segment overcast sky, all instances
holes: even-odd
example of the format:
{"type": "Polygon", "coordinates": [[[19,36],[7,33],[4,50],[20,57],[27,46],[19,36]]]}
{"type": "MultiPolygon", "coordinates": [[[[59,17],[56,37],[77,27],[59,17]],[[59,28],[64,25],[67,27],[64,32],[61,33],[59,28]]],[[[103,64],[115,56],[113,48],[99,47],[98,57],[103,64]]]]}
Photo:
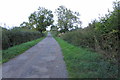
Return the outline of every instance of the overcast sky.
{"type": "Polygon", "coordinates": [[[37,10],[39,6],[42,7],[44,7],[53,11],[54,12],[56,8],[57,8],[61,5],[63,5],[69,9],[73,10],[71,11],[76,11],[80,13],[81,17],[80,15],[80,20],[82,21],[82,25],[83,27],[87,26],[90,21],[91,23],[91,20],[97,19],[99,17],[99,13],[101,16],[107,14],[108,12],[108,8],[111,12],[113,9],[112,10],[113,4],[112,6],[114,0],[0,0],[0,25],[3,25],[3,23],[6,23],[6,25],[11,27],[14,26],[18,26],[24,21],[28,21],[28,16],[32,13],[37,10]]]}

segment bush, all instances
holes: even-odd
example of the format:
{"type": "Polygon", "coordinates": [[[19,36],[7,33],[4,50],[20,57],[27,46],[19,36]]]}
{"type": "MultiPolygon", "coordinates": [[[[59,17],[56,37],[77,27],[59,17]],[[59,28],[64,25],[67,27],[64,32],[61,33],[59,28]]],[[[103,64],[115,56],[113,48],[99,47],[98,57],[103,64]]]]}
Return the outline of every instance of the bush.
{"type": "Polygon", "coordinates": [[[70,31],[64,34],[63,34],[61,38],[75,45],[89,48],[93,50],[103,54],[108,59],[113,62],[117,63],[118,57],[117,59],[118,55],[117,55],[119,51],[118,52],[119,48],[119,40],[118,35],[120,32],[120,30],[118,28],[120,25],[120,21],[118,17],[120,16],[120,12],[119,8],[120,10],[119,2],[115,2],[114,5],[114,11],[109,13],[108,15],[105,15],[105,17],[101,17],[99,21],[95,20],[85,28],[83,29],[79,29],[75,31],[70,31]]]}
{"type": "MultiPolygon", "coordinates": [[[[89,49],[85,48],[78,47],[74,46],[59,38],[54,38],[57,40],[61,47],[61,49],[63,53],[64,58],[67,68],[70,78],[116,78],[118,77],[118,64],[112,63],[105,59],[104,60],[104,56],[102,54],[98,54],[97,52],[90,51],[89,49]]],[[[92,80],[94,79],[92,79],[90,79],[92,80]]],[[[95,79],[96,80],[98,79],[95,79]]]]}
{"type": "Polygon", "coordinates": [[[116,62],[117,60],[118,46],[119,46],[118,43],[119,39],[118,41],[118,37],[117,33],[113,33],[109,34],[111,33],[105,34],[98,34],[97,32],[93,32],[95,31],[91,29],[93,28],[87,27],[89,28],[86,28],[70,32],[68,32],[62,35],[61,38],[72,44],[74,44],[74,45],[83,47],[88,48],[94,51],[96,51],[104,55],[105,55],[106,58],[113,60],[116,62]]]}
{"type": "Polygon", "coordinates": [[[27,42],[28,41],[29,41],[39,38],[43,36],[40,32],[36,31],[28,30],[18,29],[6,30],[8,29],[3,29],[2,32],[2,49],[6,49],[15,45],[16,45],[27,42]]]}
{"type": "Polygon", "coordinates": [[[79,29],[75,31],[68,32],[61,36],[61,38],[75,45],[84,47],[88,47],[94,49],[95,47],[95,43],[94,45],[95,42],[93,34],[93,30],[91,28],[87,28],[85,29],[79,29]]]}

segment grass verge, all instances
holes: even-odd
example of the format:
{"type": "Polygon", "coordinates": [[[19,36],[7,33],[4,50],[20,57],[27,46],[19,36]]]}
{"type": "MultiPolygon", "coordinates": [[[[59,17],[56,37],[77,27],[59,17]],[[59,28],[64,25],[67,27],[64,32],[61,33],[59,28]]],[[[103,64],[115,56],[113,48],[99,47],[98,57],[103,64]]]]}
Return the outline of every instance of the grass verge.
{"type": "Polygon", "coordinates": [[[60,45],[63,53],[64,58],[66,65],[69,75],[70,78],[113,78],[117,76],[117,65],[112,64],[107,61],[104,60],[102,55],[88,50],[88,49],[78,47],[74,46],[59,38],[55,38],[60,45]]]}
{"type": "Polygon", "coordinates": [[[4,63],[8,61],[12,58],[13,58],[18,55],[22,53],[33,46],[39,42],[44,39],[44,37],[39,39],[38,39],[24,43],[23,43],[19,45],[17,45],[7,49],[8,50],[2,50],[2,63],[4,63]]]}

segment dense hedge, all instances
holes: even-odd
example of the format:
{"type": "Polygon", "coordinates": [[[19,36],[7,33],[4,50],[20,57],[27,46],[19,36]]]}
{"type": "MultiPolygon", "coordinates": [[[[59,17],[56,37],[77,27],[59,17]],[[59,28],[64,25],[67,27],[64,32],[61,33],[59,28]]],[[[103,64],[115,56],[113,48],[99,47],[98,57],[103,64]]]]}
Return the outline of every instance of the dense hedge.
{"type": "Polygon", "coordinates": [[[114,5],[114,11],[112,12],[108,12],[110,13],[104,16],[106,17],[101,17],[99,21],[95,20],[91,23],[88,26],[88,27],[82,29],[78,29],[74,31],[71,31],[67,32],[61,36],[63,39],[75,45],[76,45],[89,48],[103,54],[107,58],[115,62],[117,61],[119,47],[119,39],[118,37],[120,33],[119,29],[120,23],[120,6],[118,2],[115,2],[114,5]]]}
{"type": "Polygon", "coordinates": [[[92,30],[87,28],[85,29],[81,29],[74,31],[68,32],[62,35],[61,38],[62,38],[70,43],[71,43],[78,46],[91,48],[94,49],[95,47],[95,42],[94,38],[93,33],[90,32],[93,32],[89,30],[92,30]]]}
{"type": "Polygon", "coordinates": [[[39,38],[43,36],[40,32],[36,31],[26,30],[21,29],[23,30],[19,29],[11,29],[13,30],[2,29],[2,49],[6,49],[15,45],[16,45],[29,41],[39,38]]]}
{"type": "Polygon", "coordinates": [[[105,58],[110,58],[112,59],[116,57],[117,57],[118,49],[118,45],[119,47],[118,42],[118,35],[117,33],[105,34],[103,35],[95,33],[93,30],[88,27],[88,28],[77,30],[76,31],[68,32],[62,35],[61,38],[69,42],[70,43],[74,44],[75,45],[84,47],[89,48],[92,50],[96,51],[100,53],[101,53],[107,57],[105,58]]]}

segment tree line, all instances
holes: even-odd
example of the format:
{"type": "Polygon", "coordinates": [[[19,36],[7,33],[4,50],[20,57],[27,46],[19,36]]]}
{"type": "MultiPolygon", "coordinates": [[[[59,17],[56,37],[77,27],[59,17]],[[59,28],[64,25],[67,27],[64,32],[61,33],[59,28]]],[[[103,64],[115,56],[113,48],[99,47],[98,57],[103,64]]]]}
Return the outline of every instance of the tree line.
{"type": "Polygon", "coordinates": [[[113,64],[118,64],[119,56],[119,46],[120,42],[119,38],[120,40],[119,34],[120,36],[120,28],[119,30],[120,26],[120,3],[119,1],[115,1],[113,4],[113,9],[114,9],[111,13],[109,10],[109,14],[107,14],[103,17],[99,17],[99,20],[96,20],[96,19],[91,22],[93,23],[89,23],[89,25],[85,28],[75,29],[77,30],[66,32],[66,33],[61,35],[61,38],[75,45],[91,49],[91,50],[96,51],[99,53],[103,54],[107,60],[108,59],[111,62],[113,62],[113,64]]]}
{"type": "Polygon", "coordinates": [[[42,7],[39,7],[37,11],[33,12],[29,17],[28,16],[29,22],[25,22],[21,23],[19,27],[13,27],[12,29],[8,29],[1,26],[0,27],[2,30],[2,41],[1,39],[2,43],[2,47],[3,51],[5,49],[7,49],[16,45],[20,45],[19,44],[27,42],[44,36],[46,35],[42,32],[46,31],[46,27],[52,24],[53,22],[53,18],[52,20],[53,16],[52,11],[49,10],[42,7]]]}
{"type": "Polygon", "coordinates": [[[54,22],[53,16],[54,18],[54,16],[52,11],[47,9],[43,7],[39,7],[37,11],[32,12],[28,18],[28,22],[22,22],[20,25],[20,26],[12,28],[13,29],[8,29],[1,26],[0,27],[2,30],[2,49],[6,49],[13,46],[26,42],[32,40],[36,39],[40,37],[44,36],[44,32],[48,26],[51,26],[51,28],[56,28],[56,30],[59,30],[60,28],[60,32],[64,32],[74,29],[78,28],[78,25],[81,24],[81,21],[80,21],[78,16],[80,16],[78,12],[74,12],[69,9],[67,9],[67,8],[63,6],[58,6],[60,7],[56,9],[55,12],[58,17],[58,22],[57,24],[59,25],[55,25],[53,24],[54,22]]]}
{"type": "MultiPolygon", "coordinates": [[[[18,30],[17,31],[19,30],[19,33],[22,35],[17,35],[17,33],[13,30],[3,29],[3,34],[4,36],[5,35],[9,37],[3,37],[3,45],[6,39],[7,40],[9,41],[9,43],[15,42],[14,41],[7,35],[12,35],[12,34],[16,35],[13,37],[10,37],[13,38],[16,36],[20,36],[23,35],[21,36],[25,37],[26,33],[23,34],[22,31],[26,31],[25,30],[30,32],[30,30],[36,32],[37,34],[33,33],[36,35],[39,33],[42,37],[44,31],[46,31],[46,28],[49,26],[51,26],[51,30],[53,30],[57,33],[56,34],[62,33],[66,33],[60,37],[67,41],[75,45],[86,47],[104,54],[105,55],[110,58],[116,58],[118,49],[117,43],[118,45],[118,36],[120,23],[119,18],[120,20],[119,11],[120,7],[119,2],[115,1],[113,6],[114,10],[113,12],[109,12],[109,14],[106,14],[105,17],[101,17],[99,20],[95,20],[90,23],[87,28],[82,28],[80,27],[82,23],[80,20],[80,16],[79,12],[75,12],[69,9],[64,6],[59,6],[55,11],[55,12],[57,16],[57,24],[54,24],[54,16],[52,11],[47,9],[43,7],[39,7],[37,11],[32,12],[28,18],[28,22],[25,22],[21,23],[19,27],[17,27],[13,28],[18,30]],[[11,32],[13,33],[8,33],[7,31],[11,32]]],[[[6,41],[5,46],[7,42],[6,41]]],[[[16,39],[17,39],[17,37],[15,38],[16,39]]],[[[18,43],[13,43],[16,44],[18,43]]]]}
{"type": "Polygon", "coordinates": [[[39,7],[37,11],[33,12],[28,18],[29,21],[28,22],[24,22],[20,24],[21,29],[22,28],[33,29],[38,31],[42,33],[43,32],[47,30],[45,29],[49,26],[52,28],[50,29],[56,28],[56,30],[59,30],[61,32],[65,32],[71,30],[76,29],[80,27],[81,23],[79,16],[80,16],[79,12],[74,12],[69,9],[68,9],[64,6],[58,6],[60,7],[56,9],[55,12],[57,16],[58,20],[57,19],[57,24],[54,24],[54,20],[53,18],[54,16],[51,10],[46,9],[42,7],[39,7]]]}

